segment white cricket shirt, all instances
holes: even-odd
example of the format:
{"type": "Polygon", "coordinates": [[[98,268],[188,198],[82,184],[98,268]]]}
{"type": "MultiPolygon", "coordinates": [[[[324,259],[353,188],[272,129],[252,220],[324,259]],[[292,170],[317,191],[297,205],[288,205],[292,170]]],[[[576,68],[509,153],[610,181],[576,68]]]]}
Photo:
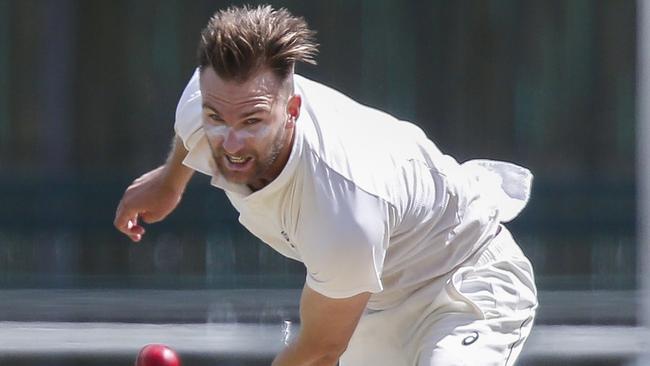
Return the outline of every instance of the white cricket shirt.
{"type": "Polygon", "coordinates": [[[442,154],[417,126],[360,104],[333,89],[300,76],[295,75],[295,90],[302,98],[301,114],[296,124],[294,143],[288,162],[278,177],[263,189],[253,192],[246,186],[229,183],[215,170],[208,144],[201,126],[201,99],[196,71],[178,103],[175,128],[189,152],[183,164],[212,177],[212,184],[224,190],[239,214],[239,221],[251,232],[283,255],[303,262],[307,270],[307,286],[330,298],[345,298],[364,292],[373,292],[368,308],[383,309],[396,305],[418,287],[456,267],[494,236],[499,223],[514,218],[527,202],[532,177],[529,171],[513,164],[484,160],[459,164],[449,156],[442,154]]]}

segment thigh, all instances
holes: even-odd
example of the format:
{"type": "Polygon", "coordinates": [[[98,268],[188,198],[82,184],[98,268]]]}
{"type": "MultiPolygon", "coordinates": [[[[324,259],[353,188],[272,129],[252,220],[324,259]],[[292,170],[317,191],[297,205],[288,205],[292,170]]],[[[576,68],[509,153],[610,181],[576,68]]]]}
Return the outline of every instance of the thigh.
{"type": "Polygon", "coordinates": [[[492,319],[488,320],[484,319],[479,320],[473,319],[471,314],[450,314],[438,320],[430,332],[425,335],[418,353],[416,362],[416,366],[510,366],[514,364],[529,333],[533,322],[533,314],[528,318],[522,321],[513,321],[492,319]]]}
{"type": "Polygon", "coordinates": [[[432,366],[489,365],[510,366],[514,364],[531,330],[537,307],[537,300],[532,268],[529,262],[520,252],[503,250],[505,247],[496,246],[492,252],[487,252],[483,257],[489,260],[479,260],[475,265],[461,268],[452,275],[445,289],[450,299],[449,303],[461,300],[477,310],[473,312],[443,311],[421,329],[421,335],[415,364],[419,366],[432,366]]]}
{"type": "Polygon", "coordinates": [[[401,313],[395,309],[365,314],[360,321],[351,339],[345,352],[340,359],[339,366],[412,366],[407,363],[408,359],[405,352],[404,341],[400,325],[404,320],[401,313]]]}
{"type": "Polygon", "coordinates": [[[434,304],[446,304],[448,297],[439,295],[447,294],[444,290],[448,278],[441,278],[431,282],[425,287],[410,292],[399,304],[387,309],[379,310],[369,310],[361,319],[350,341],[347,349],[341,358],[341,366],[414,366],[413,358],[416,351],[416,346],[419,333],[420,325],[428,316],[432,307],[440,307],[434,304]]]}

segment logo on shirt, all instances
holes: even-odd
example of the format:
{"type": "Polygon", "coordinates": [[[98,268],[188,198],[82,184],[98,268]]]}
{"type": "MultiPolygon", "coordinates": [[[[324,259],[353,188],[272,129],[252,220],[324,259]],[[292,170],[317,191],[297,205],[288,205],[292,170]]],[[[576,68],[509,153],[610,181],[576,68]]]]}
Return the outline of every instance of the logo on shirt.
{"type": "Polygon", "coordinates": [[[281,232],[282,237],[286,240],[284,241],[290,242],[290,240],[288,235],[283,229],[281,232]]]}
{"type": "Polygon", "coordinates": [[[281,233],[282,236],[289,245],[293,248],[295,248],[295,245],[292,243],[291,242],[289,237],[286,231],[282,230],[281,233]]]}

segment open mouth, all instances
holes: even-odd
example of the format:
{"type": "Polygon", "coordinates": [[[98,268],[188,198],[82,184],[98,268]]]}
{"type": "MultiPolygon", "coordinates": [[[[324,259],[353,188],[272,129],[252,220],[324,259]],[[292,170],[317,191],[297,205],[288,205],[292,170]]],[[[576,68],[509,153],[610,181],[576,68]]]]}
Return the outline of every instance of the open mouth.
{"type": "Polygon", "coordinates": [[[249,156],[248,157],[242,156],[236,156],[224,154],[224,161],[226,169],[234,172],[241,171],[246,171],[251,167],[253,158],[249,156]]]}
{"type": "Polygon", "coordinates": [[[225,156],[230,163],[237,164],[243,164],[250,160],[250,157],[243,157],[227,155],[227,153],[225,156]]]}

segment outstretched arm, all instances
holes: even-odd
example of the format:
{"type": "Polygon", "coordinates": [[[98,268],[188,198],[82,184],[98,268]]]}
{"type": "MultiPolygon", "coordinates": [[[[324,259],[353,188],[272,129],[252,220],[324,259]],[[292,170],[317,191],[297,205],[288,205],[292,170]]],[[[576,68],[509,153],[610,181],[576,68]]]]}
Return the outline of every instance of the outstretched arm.
{"type": "Polygon", "coordinates": [[[284,349],[273,361],[272,366],[332,366],[336,365],[341,355],[345,350],[364,311],[371,294],[367,292],[343,299],[334,299],[326,297],[311,289],[306,284],[302,293],[300,308],[301,328],[297,339],[284,349]]]}
{"type": "Polygon", "coordinates": [[[181,139],[176,135],[173,144],[172,149],[165,164],[137,178],[126,190],[117,208],[114,223],[115,227],[121,232],[130,237],[132,241],[139,242],[146,231],[139,223],[139,218],[146,223],[156,222],[163,219],[174,210],[179,203],[186,186],[193,174],[193,170],[183,165],[183,161],[188,152],[185,148],[181,139]]]}

